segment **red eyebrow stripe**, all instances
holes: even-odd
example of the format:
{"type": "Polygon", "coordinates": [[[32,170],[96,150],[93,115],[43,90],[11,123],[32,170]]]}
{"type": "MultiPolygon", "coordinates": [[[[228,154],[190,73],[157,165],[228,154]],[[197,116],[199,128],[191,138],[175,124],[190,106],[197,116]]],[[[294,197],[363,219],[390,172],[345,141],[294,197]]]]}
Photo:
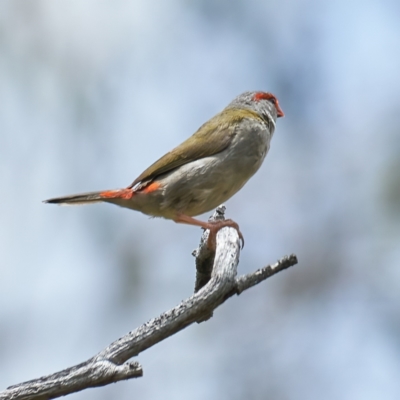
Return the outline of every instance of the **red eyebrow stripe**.
{"type": "Polygon", "coordinates": [[[277,116],[280,117],[284,117],[284,114],[281,108],[280,107],[278,100],[272,93],[264,92],[258,92],[253,96],[253,100],[256,101],[265,100],[269,100],[274,99],[275,101],[275,105],[277,112],[277,116]]]}
{"type": "Polygon", "coordinates": [[[273,94],[264,92],[258,92],[253,96],[254,101],[267,100],[271,100],[269,99],[273,98],[277,99],[276,98],[273,94]]]}

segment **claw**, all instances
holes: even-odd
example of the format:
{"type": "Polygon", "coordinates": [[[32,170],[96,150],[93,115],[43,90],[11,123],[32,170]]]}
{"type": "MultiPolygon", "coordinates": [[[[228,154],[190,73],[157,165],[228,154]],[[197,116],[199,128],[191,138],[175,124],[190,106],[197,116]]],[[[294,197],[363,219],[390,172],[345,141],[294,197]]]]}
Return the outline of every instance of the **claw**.
{"type": "Polygon", "coordinates": [[[238,231],[240,242],[241,240],[241,251],[244,247],[245,241],[243,236],[241,232],[239,231],[238,231]]]}
{"type": "Polygon", "coordinates": [[[230,219],[226,220],[225,220],[210,222],[208,222],[209,226],[208,228],[210,231],[207,243],[207,245],[210,249],[215,251],[216,247],[216,235],[220,229],[224,228],[225,227],[231,227],[237,230],[241,244],[241,249],[243,249],[244,245],[244,238],[237,223],[230,219]]]}

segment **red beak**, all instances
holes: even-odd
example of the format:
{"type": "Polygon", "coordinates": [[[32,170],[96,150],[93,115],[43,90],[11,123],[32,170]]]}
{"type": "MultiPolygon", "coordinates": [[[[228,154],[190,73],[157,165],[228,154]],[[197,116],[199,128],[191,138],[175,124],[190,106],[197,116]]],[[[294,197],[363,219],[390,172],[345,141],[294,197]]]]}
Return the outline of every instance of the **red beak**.
{"type": "Polygon", "coordinates": [[[284,114],[282,110],[279,105],[278,100],[276,100],[276,104],[275,106],[277,111],[277,115],[278,119],[280,117],[284,117],[284,114]]]}

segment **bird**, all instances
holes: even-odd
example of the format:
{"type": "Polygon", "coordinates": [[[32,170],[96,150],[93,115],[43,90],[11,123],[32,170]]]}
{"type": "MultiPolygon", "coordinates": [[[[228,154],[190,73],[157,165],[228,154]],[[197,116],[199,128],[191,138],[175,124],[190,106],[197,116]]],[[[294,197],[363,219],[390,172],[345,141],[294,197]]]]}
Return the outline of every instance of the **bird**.
{"type": "Polygon", "coordinates": [[[237,229],[243,246],[245,241],[237,223],[230,219],[219,221],[203,221],[193,217],[210,211],[226,201],[239,191],[261,166],[270,148],[270,142],[275,130],[276,120],[284,115],[276,96],[269,92],[257,91],[249,91],[241,94],[232,100],[224,109],[202,125],[193,135],[152,164],[143,172],[126,188],[85,193],[48,199],[45,203],[64,205],[78,205],[105,202],[141,212],[152,217],[161,217],[181,223],[197,226],[210,230],[208,241],[208,247],[215,249],[216,243],[216,234],[222,227],[229,226],[237,229]]]}

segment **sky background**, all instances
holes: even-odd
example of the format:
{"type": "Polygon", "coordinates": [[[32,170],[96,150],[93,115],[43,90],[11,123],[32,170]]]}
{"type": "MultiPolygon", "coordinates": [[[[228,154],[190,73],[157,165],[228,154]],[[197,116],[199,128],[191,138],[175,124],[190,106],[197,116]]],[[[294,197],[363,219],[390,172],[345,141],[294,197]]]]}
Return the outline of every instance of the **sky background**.
{"type": "Polygon", "coordinates": [[[192,251],[199,243],[201,230],[105,204],[88,207],[56,207],[40,203],[46,198],[88,191],[127,187],[147,166],[192,134],[201,124],[225,107],[236,96],[246,90],[272,91],[278,98],[286,117],[278,120],[271,148],[262,168],[236,196],[227,202],[227,216],[238,222],[247,242],[239,263],[239,274],[251,272],[287,254],[296,253],[300,263],[222,305],[208,322],[194,325],[139,355],[137,359],[143,366],[145,377],[71,395],[71,399],[253,399],[313,400],[396,399],[400,398],[400,2],[392,0],[343,1],[285,0],[278,2],[259,0],[81,1],[7,0],[0,3],[0,316],[0,388],[52,373],[88,359],[116,339],[192,295],[195,273],[192,251]]]}

